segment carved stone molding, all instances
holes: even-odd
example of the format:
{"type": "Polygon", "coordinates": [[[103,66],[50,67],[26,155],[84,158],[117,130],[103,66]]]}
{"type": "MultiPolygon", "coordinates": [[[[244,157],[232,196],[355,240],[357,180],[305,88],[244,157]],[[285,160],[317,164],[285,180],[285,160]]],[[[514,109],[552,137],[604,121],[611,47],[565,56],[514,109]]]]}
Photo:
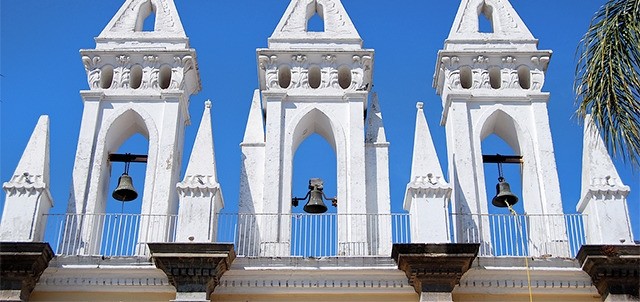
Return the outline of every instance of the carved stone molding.
{"type": "Polygon", "coordinates": [[[410,283],[414,288],[417,293],[429,292],[433,293],[438,292],[451,292],[464,274],[469,269],[479,250],[479,244],[472,243],[460,244],[393,244],[392,257],[397,263],[399,269],[404,271],[410,283]]]}
{"type": "Polygon", "coordinates": [[[640,245],[583,245],[576,256],[581,265],[583,270],[589,274],[604,301],[609,294],[620,295],[629,295],[638,298],[640,295],[640,245]]]}
{"type": "Polygon", "coordinates": [[[176,287],[178,293],[192,293],[205,292],[208,298],[218,284],[221,277],[230,267],[236,256],[232,244],[200,243],[149,243],[148,245],[151,252],[151,257],[155,265],[166,274],[171,284],[176,287]]]}
{"type": "Polygon", "coordinates": [[[49,262],[54,256],[52,249],[48,243],[40,242],[0,242],[0,281],[0,290],[5,291],[16,292],[15,301],[28,301],[29,297],[41,275],[48,266],[49,262]]]}

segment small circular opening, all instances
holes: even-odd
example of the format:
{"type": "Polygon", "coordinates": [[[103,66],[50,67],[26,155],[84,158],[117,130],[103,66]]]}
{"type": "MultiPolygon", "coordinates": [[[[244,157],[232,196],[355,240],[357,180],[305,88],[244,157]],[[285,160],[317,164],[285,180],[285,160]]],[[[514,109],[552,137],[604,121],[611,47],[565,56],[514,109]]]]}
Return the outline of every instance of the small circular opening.
{"type": "Polygon", "coordinates": [[[499,89],[501,86],[501,71],[499,68],[495,67],[489,70],[489,79],[491,88],[495,89],[499,89]]]}
{"type": "Polygon", "coordinates": [[[113,79],[113,67],[109,65],[106,65],[101,68],[100,77],[100,87],[104,89],[107,89],[111,87],[113,79]]]}
{"type": "Polygon", "coordinates": [[[132,66],[130,70],[130,87],[133,89],[138,89],[141,85],[142,81],[142,77],[143,71],[141,66],[136,64],[136,65],[132,66]]]}
{"type": "Polygon", "coordinates": [[[308,73],[308,82],[310,87],[314,89],[317,89],[321,84],[321,70],[319,66],[315,65],[314,65],[309,68],[308,73]]]}
{"type": "Polygon", "coordinates": [[[165,89],[169,88],[171,81],[172,72],[170,67],[166,65],[165,65],[160,68],[159,77],[159,85],[161,89],[165,89]]]}
{"type": "Polygon", "coordinates": [[[278,68],[278,83],[281,88],[288,88],[291,82],[291,70],[289,66],[287,65],[283,65],[278,68]]]}
{"type": "Polygon", "coordinates": [[[338,70],[338,80],[339,86],[343,89],[348,89],[351,85],[352,77],[351,73],[351,69],[347,66],[343,65],[338,70]]]}
{"type": "Polygon", "coordinates": [[[473,81],[471,68],[467,66],[463,66],[465,67],[460,68],[460,83],[463,89],[470,89],[472,86],[473,81]]]}
{"type": "Polygon", "coordinates": [[[521,88],[526,89],[530,89],[531,85],[531,74],[530,69],[526,66],[520,66],[518,69],[518,81],[521,88]]]}

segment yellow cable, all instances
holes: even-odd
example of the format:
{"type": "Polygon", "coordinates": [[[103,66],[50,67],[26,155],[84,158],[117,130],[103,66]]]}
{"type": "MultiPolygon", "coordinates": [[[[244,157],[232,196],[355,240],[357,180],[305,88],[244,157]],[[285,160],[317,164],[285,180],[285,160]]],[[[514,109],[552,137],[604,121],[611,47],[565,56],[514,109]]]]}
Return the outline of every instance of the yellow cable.
{"type": "MultiPolygon", "coordinates": [[[[528,288],[529,294],[529,302],[533,302],[532,290],[530,272],[530,268],[528,262],[528,256],[524,256],[525,262],[525,267],[527,275],[528,288]]],[[[521,228],[520,219],[518,219],[517,214],[517,213],[512,207],[505,199],[505,204],[507,204],[507,206],[512,215],[516,218],[516,221],[518,229],[517,231],[521,236],[521,228]]]]}

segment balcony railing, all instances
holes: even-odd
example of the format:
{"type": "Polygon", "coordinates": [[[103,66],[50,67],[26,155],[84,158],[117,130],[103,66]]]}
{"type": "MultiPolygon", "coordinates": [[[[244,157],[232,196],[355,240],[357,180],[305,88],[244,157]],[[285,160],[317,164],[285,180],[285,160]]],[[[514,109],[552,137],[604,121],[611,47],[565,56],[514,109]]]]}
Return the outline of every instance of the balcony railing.
{"type": "MultiPolygon", "coordinates": [[[[235,214],[219,214],[217,218],[217,242],[234,243],[237,255],[249,257],[297,256],[302,257],[349,256],[389,256],[392,243],[411,243],[410,214],[235,214]]],[[[574,257],[581,245],[586,244],[583,216],[579,214],[544,215],[452,214],[450,218],[451,226],[449,230],[451,242],[463,243],[468,242],[481,243],[480,256],[533,256],[574,257]]],[[[53,214],[48,217],[49,224],[45,240],[51,243],[57,255],[87,255],[120,256],[148,255],[147,242],[174,242],[178,224],[177,215],[105,214],[53,214]]],[[[430,227],[426,221],[424,227],[430,227]]]]}
{"type": "Polygon", "coordinates": [[[451,220],[458,228],[452,226],[451,241],[461,243],[466,242],[481,243],[479,256],[531,256],[542,257],[546,256],[561,257],[574,257],[582,245],[586,243],[586,239],[584,223],[585,216],[581,214],[528,214],[522,215],[500,214],[451,214],[451,220]]]}
{"type": "Polygon", "coordinates": [[[114,214],[110,213],[106,214],[48,214],[48,226],[44,239],[51,243],[56,254],[69,255],[133,256],[148,254],[147,242],[173,242],[175,238],[175,228],[177,221],[177,215],[114,214]]]}
{"type": "Polygon", "coordinates": [[[218,242],[235,242],[237,255],[244,256],[290,256],[313,257],[336,256],[373,256],[390,254],[392,243],[410,243],[409,220],[409,214],[317,214],[295,213],[292,214],[220,214],[218,219],[218,242]]]}

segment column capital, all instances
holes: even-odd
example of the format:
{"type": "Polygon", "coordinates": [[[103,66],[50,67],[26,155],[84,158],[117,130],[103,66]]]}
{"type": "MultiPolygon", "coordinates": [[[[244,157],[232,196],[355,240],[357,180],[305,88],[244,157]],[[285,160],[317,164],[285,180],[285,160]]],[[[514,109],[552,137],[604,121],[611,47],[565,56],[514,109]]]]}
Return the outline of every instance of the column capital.
{"type": "Polygon", "coordinates": [[[40,277],[49,264],[49,261],[55,256],[49,244],[45,242],[0,242],[0,280],[2,280],[0,289],[4,291],[10,291],[16,293],[15,301],[28,301],[29,297],[40,277]]]}
{"type": "Polygon", "coordinates": [[[579,251],[576,257],[580,263],[582,268],[591,278],[598,291],[602,296],[604,300],[609,294],[638,296],[640,293],[640,282],[638,278],[640,275],[640,245],[583,245],[579,251]]]}
{"type": "Polygon", "coordinates": [[[443,293],[452,291],[460,279],[469,268],[476,257],[479,249],[479,244],[473,243],[447,243],[443,244],[393,244],[392,257],[398,265],[399,269],[404,271],[416,292],[420,294],[424,292],[434,293],[439,292],[443,293]]]}
{"type": "Polygon", "coordinates": [[[183,293],[205,293],[208,299],[222,276],[230,267],[236,255],[232,244],[202,243],[149,243],[148,245],[151,252],[151,257],[155,265],[166,274],[171,284],[176,287],[178,294],[183,293]]]}

